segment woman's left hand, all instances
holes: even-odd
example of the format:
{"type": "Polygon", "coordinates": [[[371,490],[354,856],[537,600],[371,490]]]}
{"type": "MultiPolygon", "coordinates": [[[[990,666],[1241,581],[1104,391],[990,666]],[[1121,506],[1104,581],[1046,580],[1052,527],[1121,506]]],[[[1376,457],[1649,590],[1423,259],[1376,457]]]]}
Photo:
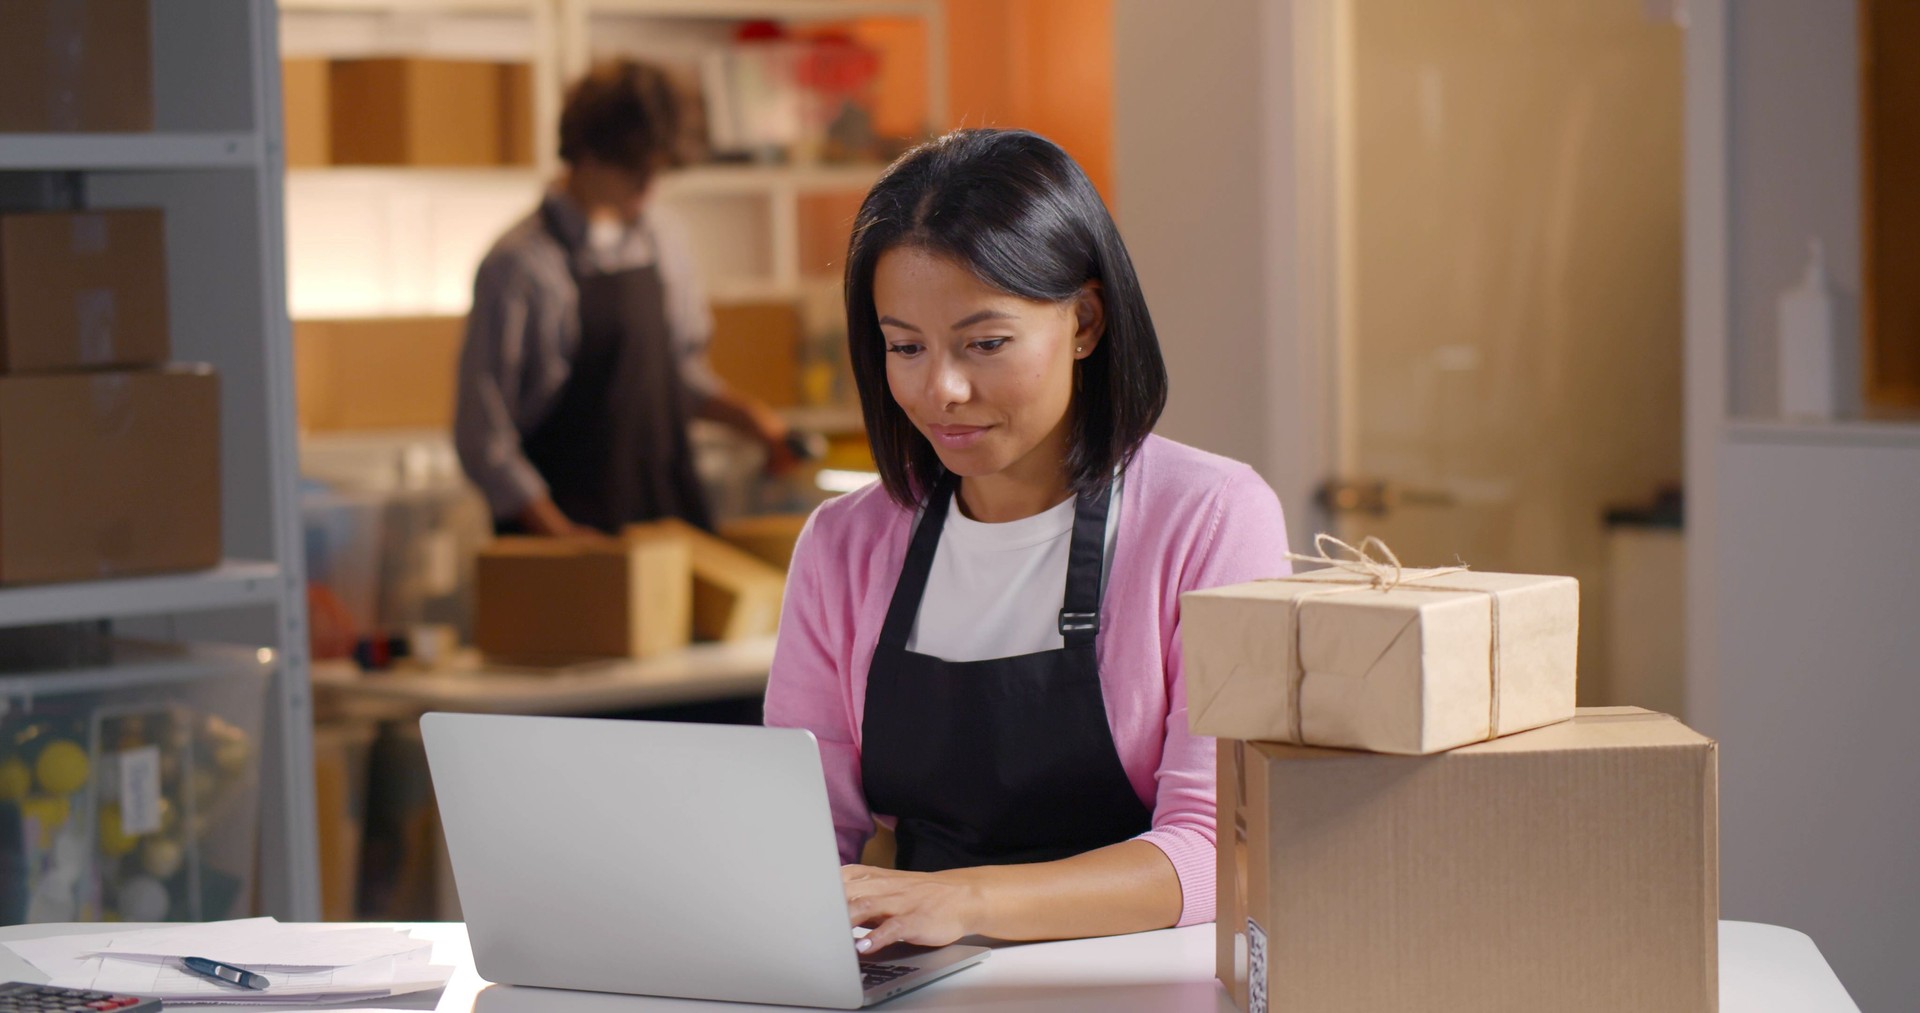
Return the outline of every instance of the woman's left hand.
{"type": "Polygon", "coordinates": [[[843,866],[843,880],[851,926],[868,926],[872,932],[856,946],[862,954],[875,952],[896,942],[942,947],[974,932],[982,899],[977,885],[968,878],[948,873],[907,872],[860,865],[843,866]]]}

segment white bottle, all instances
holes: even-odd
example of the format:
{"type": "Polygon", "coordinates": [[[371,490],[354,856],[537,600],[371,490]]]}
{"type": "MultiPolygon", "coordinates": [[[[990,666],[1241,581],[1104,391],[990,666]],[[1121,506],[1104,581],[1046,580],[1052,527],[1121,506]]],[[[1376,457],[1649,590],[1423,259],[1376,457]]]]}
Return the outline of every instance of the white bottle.
{"type": "Polygon", "coordinates": [[[1810,257],[1801,281],[1781,294],[1778,301],[1778,369],[1779,415],[1784,419],[1831,420],[1835,413],[1835,385],[1834,300],[1827,274],[1822,243],[1816,239],[1810,241],[1810,257]]]}

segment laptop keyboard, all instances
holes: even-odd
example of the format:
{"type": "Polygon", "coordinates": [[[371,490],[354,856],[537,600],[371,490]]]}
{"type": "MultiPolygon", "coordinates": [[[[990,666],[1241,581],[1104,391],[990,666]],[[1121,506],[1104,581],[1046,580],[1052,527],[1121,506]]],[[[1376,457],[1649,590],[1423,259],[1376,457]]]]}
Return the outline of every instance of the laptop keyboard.
{"type": "Polygon", "coordinates": [[[862,962],[860,966],[863,982],[863,989],[870,989],[882,985],[919,970],[916,966],[885,963],[868,963],[862,962]]]}

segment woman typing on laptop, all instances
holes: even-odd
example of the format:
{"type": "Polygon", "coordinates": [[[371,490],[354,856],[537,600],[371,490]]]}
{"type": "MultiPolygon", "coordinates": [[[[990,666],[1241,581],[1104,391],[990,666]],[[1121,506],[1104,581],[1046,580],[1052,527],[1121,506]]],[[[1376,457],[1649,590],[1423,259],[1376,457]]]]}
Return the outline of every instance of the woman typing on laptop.
{"type": "Polygon", "coordinates": [[[809,729],[819,742],[843,862],[854,863],[878,818],[896,831],[898,870],[847,864],[843,876],[852,923],[871,927],[863,951],[900,941],[939,946],[971,934],[1012,940],[1084,937],[1211,921],[1214,910],[1215,773],[1211,740],[1189,736],[1179,636],[1180,593],[1289,572],[1281,508],[1270,488],[1247,466],[1150,435],[1166,399],[1166,372],[1144,298],[1114,224],[1084,173],[1058,146],[1027,132],[976,130],[953,133],[906,154],[869,193],[857,217],[845,274],[850,350],[881,483],[822,505],[797,543],[766,700],[767,724],[809,729]]]}

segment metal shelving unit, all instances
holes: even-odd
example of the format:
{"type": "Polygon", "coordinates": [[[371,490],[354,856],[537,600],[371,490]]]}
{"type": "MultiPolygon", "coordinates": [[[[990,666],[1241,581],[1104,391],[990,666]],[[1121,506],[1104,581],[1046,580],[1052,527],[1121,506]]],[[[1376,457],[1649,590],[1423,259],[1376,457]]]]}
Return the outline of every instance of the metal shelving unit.
{"type": "Polygon", "coordinates": [[[108,619],[117,634],[161,634],[181,643],[173,656],[131,658],[95,672],[9,674],[9,686],[26,679],[98,681],[104,686],[186,681],[221,668],[198,663],[236,652],[274,665],[262,742],[259,887],[264,911],[285,919],[317,920],[319,907],[303,558],[297,506],[291,349],[285,298],[279,65],[276,10],[272,0],[152,0],[155,131],[140,134],[0,135],[0,170],[19,180],[44,179],[40,192],[70,194],[88,208],[159,207],[166,213],[170,326],[175,360],[212,363],[221,374],[223,565],[207,572],[0,589],[0,628],[108,619]],[[233,647],[191,647],[194,641],[225,642],[233,647]]]}

